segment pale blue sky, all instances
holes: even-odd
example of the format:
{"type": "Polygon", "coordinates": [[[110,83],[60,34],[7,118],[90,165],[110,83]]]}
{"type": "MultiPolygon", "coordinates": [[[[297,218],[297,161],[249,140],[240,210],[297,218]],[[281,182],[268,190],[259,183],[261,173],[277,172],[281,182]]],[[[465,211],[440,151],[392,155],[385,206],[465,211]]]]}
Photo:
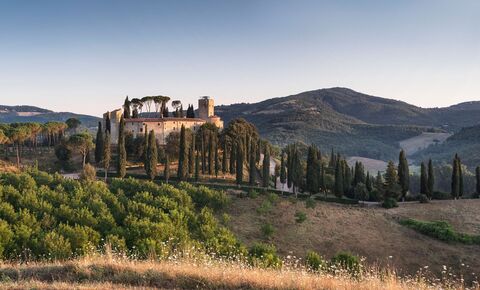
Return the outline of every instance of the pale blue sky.
{"type": "Polygon", "coordinates": [[[480,99],[480,0],[409,0],[361,1],[357,0],[307,1],[233,1],[124,1],[116,0],[48,1],[0,0],[0,104],[31,104],[59,111],[71,111],[98,115],[121,105],[125,96],[137,97],[160,94],[169,95],[186,103],[196,103],[198,96],[207,95],[214,96],[217,103],[253,102],[319,88],[340,86],[375,95],[402,100],[425,107],[448,105],[463,101],[480,99]]]}

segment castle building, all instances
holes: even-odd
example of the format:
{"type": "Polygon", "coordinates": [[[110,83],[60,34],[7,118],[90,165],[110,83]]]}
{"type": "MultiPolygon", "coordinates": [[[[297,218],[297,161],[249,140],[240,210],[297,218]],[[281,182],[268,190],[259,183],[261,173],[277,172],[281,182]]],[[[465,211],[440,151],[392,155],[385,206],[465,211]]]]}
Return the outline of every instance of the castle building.
{"type": "MultiPolygon", "coordinates": [[[[160,145],[165,145],[167,137],[171,132],[180,132],[182,125],[187,129],[194,131],[198,130],[199,127],[206,123],[210,123],[216,125],[218,128],[223,129],[223,122],[218,116],[214,115],[214,100],[209,97],[203,97],[198,100],[198,109],[197,113],[198,117],[194,118],[188,118],[184,117],[180,118],[176,117],[148,118],[131,118],[125,119],[125,132],[130,132],[135,139],[140,133],[142,137],[145,133],[145,128],[150,132],[152,129],[160,145]]],[[[118,144],[119,125],[125,109],[122,108],[103,114],[103,128],[106,128],[107,115],[110,120],[110,128],[111,144],[118,144]]]]}

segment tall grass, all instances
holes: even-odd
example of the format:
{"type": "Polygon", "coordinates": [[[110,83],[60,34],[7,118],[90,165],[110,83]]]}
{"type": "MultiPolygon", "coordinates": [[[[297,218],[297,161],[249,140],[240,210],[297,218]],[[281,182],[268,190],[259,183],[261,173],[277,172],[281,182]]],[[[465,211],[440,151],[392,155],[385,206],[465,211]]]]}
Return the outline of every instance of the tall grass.
{"type": "MultiPolygon", "coordinates": [[[[332,268],[313,272],[308,270],[297,260],[285,261],[282,269],[268,269],[249,266],[247,263],[207,258],[195,259],[173,258],[160,261],[143,261],[121,257],[110,254],[104,254],[63,262],[38,263],[22,264],[6,263],[0,264],[0,288],[70,289],[75,288],[96,289],[129,288],[138,287],[142,288],[183,289],[309,289],[389,289],[393,290],[414,289],[467,289],[461,280],[428,280],[425,275],[420,274],[415,277],[400,278],[394,270],[373,268],[363,269],[361,275],[355,276],[339,268],[332,268]]],[[[479,289],[476,283],[470,289],[479,289]]]]}

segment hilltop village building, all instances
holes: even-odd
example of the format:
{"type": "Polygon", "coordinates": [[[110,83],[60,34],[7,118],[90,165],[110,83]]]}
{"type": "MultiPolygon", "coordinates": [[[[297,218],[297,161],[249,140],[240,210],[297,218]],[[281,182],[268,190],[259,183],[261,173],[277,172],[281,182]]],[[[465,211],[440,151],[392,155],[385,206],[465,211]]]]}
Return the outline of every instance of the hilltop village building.
{"type": "MultiPolygon", "coordinates": [[[[215,125],[222,130],[223,126],[223,122],[219,117],[214,114],[214,102],[213,98],[207,97],[203,97],[198,100],[198,109],[196,118],[190,118],[184,117],[180,118],[176,117],[142,118],[131,118],[125,119],[125,131],[131,133],[135,139],[140,133],[143,137],[145,133],[145,127],[149,131],[153,130],[156,137],[160,145],[165,145],[167,136],[173,132],[180,132],[182,124],[187,129],[194,131],[198,130],[199,127],[206,123],[210,123],[215,125]]],[[[108,112],[103,115],[103,128],[106,128],[106,120],[109,115],[111,127],[110,133],[111,139],[111,144],[117,144],[118,142],[119,126],[121,118],[124,113],[124,109],[120,108],[111,112],[108,112]]]]}

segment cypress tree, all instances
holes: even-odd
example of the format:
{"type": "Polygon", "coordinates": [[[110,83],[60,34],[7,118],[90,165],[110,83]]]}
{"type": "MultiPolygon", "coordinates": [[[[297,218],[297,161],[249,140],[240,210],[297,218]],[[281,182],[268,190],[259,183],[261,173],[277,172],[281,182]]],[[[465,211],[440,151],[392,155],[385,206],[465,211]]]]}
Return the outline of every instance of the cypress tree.
{"type": "Polygon", "coordinates": [[[158,155],[155,135],[153,130],[152,129],[148,135],[148,146],[146,156],[147,164],[146,168],[147,166],[146,172],[148,177],[152,180],[154,180],[154,179],[157,174],[157,167],[158,155]]]}
{"type": "Polygon", "coordinates": [[[131,104],[129,100],[128,96],[127,96],[124,102],[123,109],[124,107],[124,112],[123,116],[126,120],[127,119],[131,118],[131,104]]]}
{"type": "Polygon", "coordinates": [[[293,151],[291,146],[287,148],[287,187],[290,188],[292,187],[293,181],[293,151]]]}
{"type": "Polygon", "coordinates": [[[362,163],[357,161],[355,164],[353,172],[353,187],[354,187],[359,183],[361,183],[366,184],[366,180],[365,171],[364,167],[362,163]]]}
{"type": "Polygon", "coordinates": [[[282,191],[283,191],[286,181],[287,176],[286,175],[286,168],[284,154],[282,151],[281,155],[280,176],[280,181],[282,185],[282,191]]]}
{"type": "Polygon", "coordinates": [[[195,156],[195,172],[194,177],[196,182],[197,181],[198,183],[199,177],[199,156],[198,151],[195,156]]]}
{"type": "Polygon", "coordinates": [[[230,160],[229,168],[230,174],[235,174],[236,170],[235,172],[236,156],[236,142],[232,141],[230,155],[230,160]]]}
{"type": "Polygon", "coordinates": [[[366,188],[369,193],[373,190],[372,183],[372,179],[371,179],[369,171],[367,171],[366,180],[366,188]]]}
{"type": "MultiPolygon", "coordinates": [[[[399,160],[398,171],[399,183],[401,187],[402,191],[402,199],[404,199],[409,189],[409,171],[408,162],[406,158],[405,150],[401,150],[400,154],[399,155],[399,160]]],[[[426,190],[423,194],[427,194],[426,190]]]]}
{"type": "Polygon", "coordinates": [[[292,158],[293,156],[292,165],[292,180],[293,190],[295,194],[296,198],[297,196],[297,187],[300,187],[302,183],[304,175],[303,174],[303,170],[298,150],[296,145],[294,145],[293,149],[293,153],[292,158]]]}
{"type": "Polygon", "coordinates": [[[476,175],[476,196],[477,198],[480,197],[480,166],[477,166],[475,171],[476,175]]]}
{"type": "Polygon", "coordinates": [[[428,192],[427,196],[431,199],[433,195],[435,182],[435,178],[433,164],[431,159],[430,158],[428,165],[428,192]]]}
{"type": "Polygon", "coordinates": [[[329,164],[329,167],[333,169],[336,168],[336,157],[333,149],[332,147],[331,152],[329,164]]]}
{"type": "Polygon", "coordinates": [[[343,171],[343,175],[344,185],[343,187],[344,193],[349,193],[349,195],[352,191],[352,171],[345,160],[344,159],[336,162],[341,162],[341,164],[343,171]]]}
{"type": "Polygon", "coordinates": [[[256,151],[256,163],[258,164],[260,160],[261,156],[262,148],[262,142],[260,138],[259,138],[257,142],[256,151]]]}
{"type": "Polygon", "coordinates": [[[206,171],[206,157],[205,140],[205,132],[203,129],[201,132],[201,151],[202,165],[201,170],[203,175],[205,175],[206,171]]]}
{"type": "MultiPolygon", "coordinates": [[[[196,134],[192,133],[192,143],[189,148],[189,156],[188,160],[189,164],[188,170],[189,168],[189,173],[191,176],[194,172],[195,162],[195,135],[196,134]]],[[[192,107],[193,109],[193,106],[192,107]]]]}
{"type": "Polygon", "coordinates": [[[255,186],[256,165],[254,145],[254,144],[252,141],[251,143],[250,155],[249,160],[249,184],[253,186],[254,184],[255,186]]]}
{"type": "Polygon", "coordinates": [[[105,132],[108,132],[110,135],[111,131],[111,125],[110,114],[108,111],[106,114],[106,117],[105,121],[106,125],[105,132]]]}
{"type": "Polygon", "coordinates": [[[268,148],[268,146],[264,146],[264,155],[262,167],[262,186],[266,188],[270,187],[269,186],[270,180],[270,156],[268,148]]]}
{"type": "Polygon", "coordinates": [[[144,138],[144,145],[142,154],[142,158],[144,162],[144,168],[146,171],[148,166],[147,153],[149,144],[148,139],[148,127],[149,126],[145,125],[144,138]]]}
{"type": "Polygon", "coordinates": [[[218,153],[218,142],[215,142],[214,155],[214,168],[215,166],[214,170],[216,178],[218,178],[218,176],[220,169],[220,165],[218,153]]]}
{"type": "Polygon", "coordinates": [[[228,161],[227,157],[227,153],[226,140],[224,140],[223,149],[222,155],[223,153],[222,160],[222,172],[224,176],[226,174],[228,170],[227,161],[228,161]]]}
{"type": "Polygon", "coordinates": [[[237,147],[236,158],[236,182],[237,184],[241,184],[243,180],[243,165],[244,159],[243,161],[244,155],[241,144],[237,144],[236,149],[237,147]]]}
{"type": "Polygon", "coordinates": [[[459,180],[459,196],[462,197],[464,193],[464,187],[463,170],[461,160],[458,156],[458,162],[459,180]]]}
{"type": "Polygon", "coordinates": [[[195,162],[193,154],[193,149],[191,146],[188,150],[188,173],[189,177],[193,174],[194,170],[194,162],[195,162]]]}
{"type": "Polygon", "coordinates": [[[118,145],[117,166],[117,171],[118,175],[120,178],[124,178],[126,174],[126,170],[127,156],[125,145],[125,122],[123,117],[122,115],[119,126],[118,145]]]}
{"type": "Polygon", "coordinates": [[[110,137],[110,133],[107,131],[105,134],[103,150],[103,154],[102,159],[103,166],[105,173],[105,182],[107,182],[108,172],[109,166],[110,168],[111,154],[110,137]]]}
{"type": "Polygon", "coordinates": [[[100,122],[98,122],[98,128],[96,137],[95,156],[95,163],[96,161],[97,165],[100,165],[102,160],[104,143],[105,139],[104,137],[104,133],[102,129],[102,123],[100,122]]]}
{"type": "Polygon", "coordinates": [[[318,188],[318,161],[317,150],[315,146],[311,145],[308,149],[307,161],[306,176],[306,182],[307,190],[312,194],[317,192],[318,188]]]}
{"type": "Polygon", "coordinates": [[[427,195],[428,193],[428,182],[427,171],[424,162],[422,162],[421,165],[420,185],[420,194],[424,194],[427,195]]]}
{"type": "Polygon", "coordinates": [[[457,199],[460,195],[460,170],[459,166],[458,155],[455,155],[452,166],[452,173],[451,190],[451,194],[454,199],[457,199]]]}
{"type": "Polygon", "coordinates": [[[342,162],[336,162],[335,173],[335,185],[334,192],[337,197],[340,198],[342,197],[344,193],[344,189],[343,187],[344,183],[343,178],[343,169],[341,163],[342,162]]]}
{"type": "Polygon", "coordinates": [[[377,175],[375,179],[375,187],[377,190],[381,190],[381,189],[383,185],[383,180],[380,170],[379,172],[378,170],[377,175]]]}
{"type": "Polygon", "coordinates": [[[320,164],[319,182],[319,189],[322,191],[327,192],[326,189],[326,183],[325,170],[325,166],[322,164],[320,164]]]}
{"type": "Polygon", "coordinates": [[[209,135],[208,158],[208,173],[209,175],[213,175],[214,159],[214,146],[213,135],[211,132],[209,135]]]}
{"type": "Polygon", "coordinates": [[[187,171],[186,156],[186,138],[185,134],[186,134],[184,125],[182,125],[181,128],[180,135],[179,154],[178,167],[177,172],[177,176],[179,180],[185,180],[186,175],[187,171]]]}
{"type": "Polygon", "coordinates": [[[251,141],[250,136],[248,133],[245,138],[245,151],[244,158],[250,162],[251,146],[251,141]]]}
{"type": "MultiPolygon", "coordinates": [[[[168,184],[170,176],[170,164],[168,155],[166,155],[165,160],[164,170],[164,174],[165,182],[168,184]]],[[[197,153],[197,157],[198,159],[198,155],[197,153]]],[[[198,170],[198,167],[197,168],[198,170]]]]}

